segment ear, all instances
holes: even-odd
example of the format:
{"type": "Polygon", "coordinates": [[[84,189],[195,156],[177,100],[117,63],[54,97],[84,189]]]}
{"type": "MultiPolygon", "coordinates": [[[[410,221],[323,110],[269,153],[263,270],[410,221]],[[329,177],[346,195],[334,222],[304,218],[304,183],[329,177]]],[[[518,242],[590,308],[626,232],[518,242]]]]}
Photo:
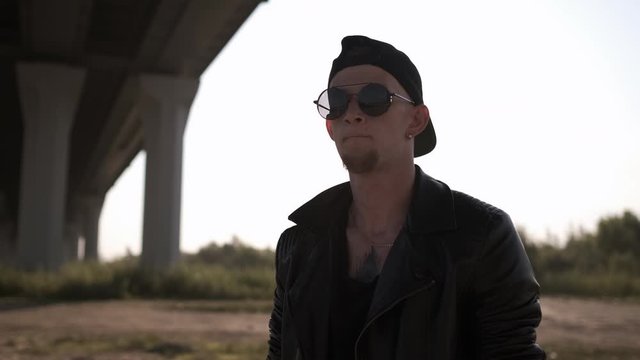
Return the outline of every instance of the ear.
{"type": "Polygon", "coordinates": [[[411,134],[414,136],[416,136],[424,130],[428,124],[430,118],[429,115],[429,111],[426,105],[417,105],[414,110],[412,119],[407,129],[407,134],[411,134]]]}
{"type": "Polygon", "coordinates": [[[325,123],[327,131],[331,139],[335,141],[334,139],[332,126],[333,124],[333,122],[329,120],[325,120],[325,123]]]}

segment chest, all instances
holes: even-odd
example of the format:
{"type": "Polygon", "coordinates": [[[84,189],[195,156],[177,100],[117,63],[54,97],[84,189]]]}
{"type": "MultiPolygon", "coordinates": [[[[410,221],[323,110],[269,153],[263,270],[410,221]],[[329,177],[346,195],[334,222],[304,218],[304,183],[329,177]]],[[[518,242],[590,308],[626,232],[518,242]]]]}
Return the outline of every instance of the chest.
{"type": "Polygon", "coordinates": [[[345,237],[347,254],[347,266],[349,277],[363,281],[369,281],[376,276],[379,275],[383,268],[390,251],[398,235],[391,232],[387,232],[371,236],[366,236],[357,230],[347,228],[345,232],[345,237]]]}

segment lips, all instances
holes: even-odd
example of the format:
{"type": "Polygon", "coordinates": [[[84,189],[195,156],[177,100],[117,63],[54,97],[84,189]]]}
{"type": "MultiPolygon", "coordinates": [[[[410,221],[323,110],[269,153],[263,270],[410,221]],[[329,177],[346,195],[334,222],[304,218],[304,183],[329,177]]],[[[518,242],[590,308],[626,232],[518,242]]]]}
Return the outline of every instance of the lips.
{"type": "Polygon", "coordinates": [[[343,137],[343,142],[347,141],[348,140],[354,139],[371,138],[371,136],[365,135],[351,135],[343,137]]]}

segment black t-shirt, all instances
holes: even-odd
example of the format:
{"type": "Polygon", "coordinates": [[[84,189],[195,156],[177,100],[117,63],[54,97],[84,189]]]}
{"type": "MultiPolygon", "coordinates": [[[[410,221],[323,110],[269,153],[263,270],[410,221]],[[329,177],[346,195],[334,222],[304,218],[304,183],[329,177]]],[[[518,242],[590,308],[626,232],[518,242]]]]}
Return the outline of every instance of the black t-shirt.
{"type": "Polygon", "coordinates": [[[347,267],[348,261],[346,235],[344,228],[334,239],[332,250],[332,256],[334,265],[331,294],[329,340],[329,354],[331,359],[353,359],[355,355],[355,343],[360,332],[364,326],[367,314],[377,282],[378,277],[367,283],[349,278],[347,267]]]}

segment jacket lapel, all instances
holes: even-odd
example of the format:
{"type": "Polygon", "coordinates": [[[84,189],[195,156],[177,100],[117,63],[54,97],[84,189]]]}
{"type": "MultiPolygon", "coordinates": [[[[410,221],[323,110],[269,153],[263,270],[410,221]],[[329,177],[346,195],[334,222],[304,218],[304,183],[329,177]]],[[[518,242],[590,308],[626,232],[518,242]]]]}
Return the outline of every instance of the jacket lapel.
{"type": "Polygon", "coordinates": [[[299,253],[296,258],[301,262],[293,265],[291,269],[299,272],[291,284],[288,294],[289,307],[303,355],[309,359],[319,359],[326,358],[326,351],[328,347],[328,340],[329,298],[325,296],[331,287],[331,264],[329,240],[322,238],[317,238],[314,245],[303,254],[299,253]]]}
{"type": "Polygon", "coordinates": [[[367,318],[367,324],[401,300],[421,290],[428,288],[441,279],[442,275],[437,272],[441,267],[436,264],[443,260],[442,249],[436,240],[440,233],[452,230],[456,227],[453,198],[451,191],[446,185],[426,175],[417,165],[413,198],[408,215],[406,230],[402,232],[389,253],[379,278],[370,307],[367,318]]]}
{"type": "Polygon", "coordinates": [[[289,219],[304,229],[309,236],[301,237],[297,241],[294,259],[298,263],[292,263],[293,278],[289,287],[289,307],[303,355],[307,359],[328,359],[329,308],[331,296],[332,262],[332,240],[337,228],[346,215],[351,201],[351,192],[347,182],[327,190],[320,194],[290,215],[289,219]]]}
{"type": "Polygon", "coordinates": [[[396,241],[387,258],[377,283],[365,323],[369,323],[382,313],[399,301],[417,292],[430,286],[432,282],[432,277],[427,272],[418,272],[414,267],[415,261],[412,256],[411,243],[407,234],[403,232],[396,241]]]}

